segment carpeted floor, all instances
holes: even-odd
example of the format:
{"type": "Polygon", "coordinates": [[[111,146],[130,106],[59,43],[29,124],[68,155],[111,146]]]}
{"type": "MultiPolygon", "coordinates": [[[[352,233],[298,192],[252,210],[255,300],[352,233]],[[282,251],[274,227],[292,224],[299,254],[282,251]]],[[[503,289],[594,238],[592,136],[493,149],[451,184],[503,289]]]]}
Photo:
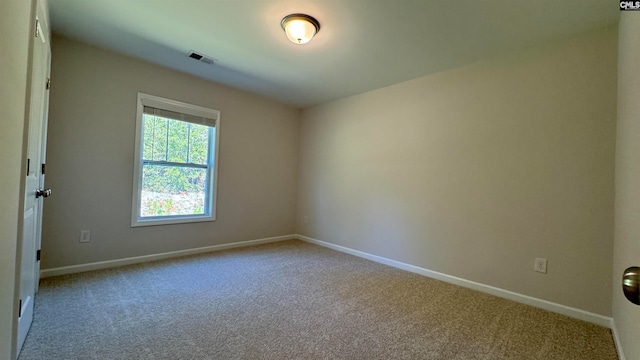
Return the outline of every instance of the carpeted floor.
{"type": "Polygon", "coordinates": [[[608,329],[489,295],[466,289],[299,241],[288,241],[279,243],[107,270],[43,279],[36,300],[35,319],[19,360],[44,359],[435,359],[563,359],[596,360],[617,359],[611,334],[608,329]]]}

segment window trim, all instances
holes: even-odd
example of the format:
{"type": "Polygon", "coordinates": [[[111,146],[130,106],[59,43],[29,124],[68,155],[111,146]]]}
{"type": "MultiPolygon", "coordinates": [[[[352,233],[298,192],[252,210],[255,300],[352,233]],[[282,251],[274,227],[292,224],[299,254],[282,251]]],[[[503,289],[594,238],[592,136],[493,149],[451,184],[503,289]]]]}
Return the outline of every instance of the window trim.
{"type": "Polygon", "coordinates": [[[216,221],[216,210],[219,161],[220,111],[169,99],[143,93],[138,93],[137,100],[137,106],[135,140],[132,199],[131,227],[162,225],[216,221]],[[211,146],[212,137],[209,135],[209,162],[207,168],[211,168],[206,176],[214,175],[209,184],[208,194],[205,194],[205,202],[209,202],[209,212],[202,215],[179,215],[143,218],[139,216],[142,185],[142,168],[144,164],[142,157],[143,151],[142,127],[143,109],[145,105],[157,108],[211,119],[215,123],[206,126],[215,127],[215,144],[211,146]],[[213,166],[209,163],[213,159],[213,166]]]}

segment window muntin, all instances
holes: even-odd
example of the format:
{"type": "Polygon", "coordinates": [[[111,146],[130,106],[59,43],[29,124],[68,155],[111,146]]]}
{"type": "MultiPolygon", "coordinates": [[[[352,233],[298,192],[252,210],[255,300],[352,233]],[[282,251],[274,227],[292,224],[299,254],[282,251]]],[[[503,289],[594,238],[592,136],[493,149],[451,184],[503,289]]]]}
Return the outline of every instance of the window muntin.
{"type": "Polygon", "coordinates": [[[219,111],[213,110],[139,93],[136,145],[136,165],[134,171],[134,194],[132,216],[132,226],[138,226],[215,220],[215,202],[217,171],[217,148],[219,133],[219,111]]]}

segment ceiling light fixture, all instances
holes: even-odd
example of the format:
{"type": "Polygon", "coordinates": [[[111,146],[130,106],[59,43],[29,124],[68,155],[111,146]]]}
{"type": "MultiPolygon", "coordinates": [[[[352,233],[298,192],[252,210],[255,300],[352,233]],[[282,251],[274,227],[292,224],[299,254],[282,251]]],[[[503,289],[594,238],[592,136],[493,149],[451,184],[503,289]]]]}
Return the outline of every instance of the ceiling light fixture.
{"type": "Polygon", "coordinates": [[[306,44],[311,40],[320,29],[320,23],[314,18],[305,14],[296,13],[285,16],[281,21],[281,25],[286,34],[287,38],[292,42],[296,44],[306,44]]]}

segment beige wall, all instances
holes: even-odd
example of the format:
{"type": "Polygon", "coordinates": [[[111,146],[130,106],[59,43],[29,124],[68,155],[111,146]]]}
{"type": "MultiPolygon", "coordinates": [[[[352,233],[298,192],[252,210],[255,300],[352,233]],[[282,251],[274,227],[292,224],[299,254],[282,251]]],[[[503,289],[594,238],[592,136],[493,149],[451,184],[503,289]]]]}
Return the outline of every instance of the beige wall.
{"type": "Polygon", "coordinates": [[[617,39],[616,29],[611,27],[558,43],[418,79],[304,110],[302,115],[299,163],[298,232],[310,237],[452,275],[607,316],[611,315],[611,271],[612,261],[617,39]],[[533,271],[536,256],[549,259],[547,276],[533,271]],[[308,216],[309,224],[302,223],[303,216],[308,216]]]}
{"type": "Polygon", "coordinates": [[[20,0],[2,1],[0,8],[0,80],[0,112],[2,116],[0,138],[0,195],[2,202],[0,209],[0,353],[0,359],[12,359],[15,353],[15,338],[17,322],[16,279],[17,271],[18,233],[21,204],[22,172],[23,137],[26,116],[25,107],[26,97],[29,43],[30,38],[32,2],[20,0]]]}
{"type": "Polygon", "coordinates": [[[42,268],[49,268],[151,254],[295,233],[295,211],[299,110],[261,97],[60,37],[54,37],[48,143],[47,186],[53,188],[53,196],[45,201],[42,268]],[[216,222],[130,228],[136,99],[138,91],[221,110],[221,127],[217,218],[216,222]],[[78,242],[80,228],[91,230],[91,243],[78,242]]]}
{"type": "Polygon", "coordinates": [[[640,44],[637,39],[640,32],[640,14],[623,13],[619,25],[618,99],[618,112],[616,158],[615,202],[615,235],[613,281],[613,317],[622,342],[626,359],[640,359],[640,308],[625,299],[621,287],[621,275],[628,266],[640,266],[640,104],[638,100],[640,96],[640,44]]]}

